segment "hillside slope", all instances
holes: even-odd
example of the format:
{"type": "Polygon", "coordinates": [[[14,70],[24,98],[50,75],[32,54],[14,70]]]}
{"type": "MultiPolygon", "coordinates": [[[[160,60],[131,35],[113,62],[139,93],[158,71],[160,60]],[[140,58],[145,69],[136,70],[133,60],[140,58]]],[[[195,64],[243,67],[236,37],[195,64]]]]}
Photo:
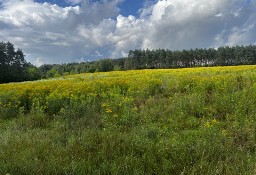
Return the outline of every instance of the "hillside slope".
{"type": "Polygon", "coordinates": [[[0,85],[0,174],[140,174],[255,174],[256,164],[256,66],[236,66],[230,67],[193,68],[179,69],[143,70],[72,75],[56,79],[32,82],[4,84],[0,85]]]}

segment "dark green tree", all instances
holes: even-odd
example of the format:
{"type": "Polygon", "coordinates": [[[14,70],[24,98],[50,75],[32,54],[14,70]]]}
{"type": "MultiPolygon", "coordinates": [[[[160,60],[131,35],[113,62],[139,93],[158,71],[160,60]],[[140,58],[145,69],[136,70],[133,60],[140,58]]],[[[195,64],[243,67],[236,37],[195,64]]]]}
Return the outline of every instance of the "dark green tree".
{"type": "Polygon", "coordinates": [[[0,45],[0,83],[16,82],[28,80],[28,75],[27,71],[28,67],[29,66],[24,57],[25,57],[22,51],[23,50],[17,49],[19,50],[15,51],[14,45],[9,42],[1,42],[0,45]]]}
{"type": "Polygon", "coordinates": [[[97,71],[101,72],[105,72],[112,71],[114,70],[114,66],[112,60],[110,59],[104,59],[97,61],[96,65],[97,69],[97,71]]]}

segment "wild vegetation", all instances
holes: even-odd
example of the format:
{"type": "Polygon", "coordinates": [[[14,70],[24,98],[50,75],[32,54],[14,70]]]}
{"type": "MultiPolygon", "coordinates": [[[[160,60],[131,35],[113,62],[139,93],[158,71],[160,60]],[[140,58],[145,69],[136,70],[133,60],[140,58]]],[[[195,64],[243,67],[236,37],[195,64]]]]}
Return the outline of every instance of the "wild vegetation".
{"type": "Polygon", "coordinates": [[[181,69],[162,69],[99,73],[91,73],[67,76],[49,80],[21,83],[0,84],[0,174],[132,174],[256,174],[256,66],[231,66],[226,67],[191,68],[181,69]]]}

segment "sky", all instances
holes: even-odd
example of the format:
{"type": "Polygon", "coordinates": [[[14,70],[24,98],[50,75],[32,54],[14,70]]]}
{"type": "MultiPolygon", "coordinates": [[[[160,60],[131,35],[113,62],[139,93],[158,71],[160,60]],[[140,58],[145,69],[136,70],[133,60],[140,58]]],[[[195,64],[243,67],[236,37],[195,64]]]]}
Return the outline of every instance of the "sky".
{"type": "Polygon", "coordinates": [[[104,58],[118,58],[127,56],[129,50],[140,49],[156,49],[160,48],[174,50],[178,50],[198,48],[215,48],[223,46],[245,45],[256,44],[256,0],[0,0],[0,41],[10,41],[15,47],[23,50],[26,60],[37,66],[44,64],[66,63],[70,62],[91,61],[104,58]]]}

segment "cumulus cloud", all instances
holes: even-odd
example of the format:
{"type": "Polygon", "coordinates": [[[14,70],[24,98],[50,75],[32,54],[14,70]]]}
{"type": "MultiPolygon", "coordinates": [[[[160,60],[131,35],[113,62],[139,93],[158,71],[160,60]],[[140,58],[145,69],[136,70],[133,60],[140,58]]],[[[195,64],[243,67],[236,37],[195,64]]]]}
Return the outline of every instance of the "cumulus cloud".
{"type": "Polygon", "coordinates": [[[45,63],[55,63],[70,62],[78,60],[92,60],[110,57],[114,58],[126,56],[130,49],[150,49],[163,48],[175,50],[178,49],[187,49],[199,47],[215,47],[227,45],[255,44],[256,38],[256,29],[255,25],[256,21],[256,2],[248,0],[213,0],[209,1],[201,0],[169,0],[145,1],[145,6],[139,10],[139,17],[131,16],[124,16],[120,14],[119,4],[125,0],[104,0],[93,2],[86,0],[65,0],[71,5],[68,7],[61,7],[55,4],[46,3],[38,3],[32,0],[0,0],[0,40],[9,41],[13,43],[24,51],[29,61],[38,65],[45,63]]]}
{"type": "Polygon", "coordinates": [[[95,40],[99,44],[92,48],[91,40],[82,38],[79,32],[82,25],[91,32],[96,32],[94,28],[98,28],[105,34],[106,26],[101,26],[105,19],[114,17],[118,14],[119,10],[116,5],[117,1],[109,1],[90,3],[86,1],[80,6],[62,8],[55,4],[45,3],[37,3],[30,0],[26,0],[22,1],[18,0],[11,0],[9,1],[2,1],[2,8],[0,11],[0,37],[4,40],[12,42],[19,47],[23,49],[29,59],[29,61],[34,62],[40,58],[40,62],[51,63],[71,62],[75,59],[92,55],[98,47],[102,47],[102,44],[103,38],[95,38],[95,40]]]}
{"type": "Polygon", "coordinates": [[[148,20],[151,28],[146,33],[148,34],[144,37],[142,48],[149,48],[188,49],[198,47],[216,47],[224,45],[233,45],[250,44],[255,42],[256,37],[251,34],[255,32],[254,25],[256,21],[255,14],[255,2],[248,1],[222,0],[213,0],[209,1],[199,0],[161,0],[149,8],[151,12],[148,20]],[[239,29],[234,31],[235,28],[239,29]]]}
{"type": "MultiPolygon", "coordinates": [[[[151,29],[148,31],[143,43],[143,48],[156,48],[187,49],[197,47],[210,47],[216,44],[214,39],[217,36],[221,37],[221,33],[225,30],[229,30],[233,25],[231,21],[236,21],[235,16],[231,14],[237,11],[237,8],[231,1],[223,0],[214,0],[210,1],[198,0],[162,0],[164,1],[159,1],[154,5],[153,5],[151,14],[149,18],[150,24],[151,29]]],[[[223,38],[218,38],[221,40],[223,38]]]]}

